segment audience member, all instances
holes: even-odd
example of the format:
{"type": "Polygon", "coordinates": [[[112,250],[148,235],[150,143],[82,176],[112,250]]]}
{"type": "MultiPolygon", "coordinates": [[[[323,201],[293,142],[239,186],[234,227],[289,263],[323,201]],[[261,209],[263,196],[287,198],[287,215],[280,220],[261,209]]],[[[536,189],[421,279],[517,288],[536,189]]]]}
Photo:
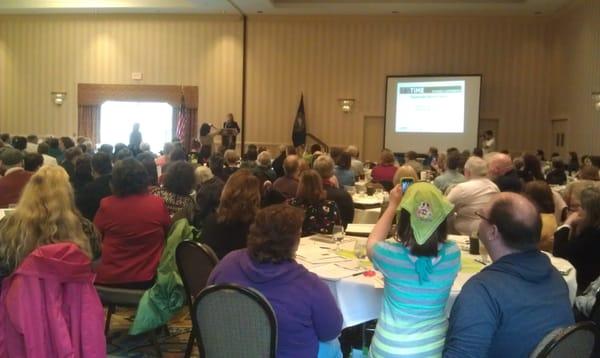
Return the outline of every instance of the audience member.
{"type": "Polygon", "coordinates": [[[278,178],[273,184],[273,188],[282,194],[286,199],[290,199],[295,197],[297,192],[298,186],[298,182],[300,165],[300,161],[297,155],[290,155],[283,161],[283,168],[285,176],[278,178]]]}
{"type": "Polygon", "coordinates": [[[98,284],[120,287],[144,289],[152,286],[155,280],[156,270],[163,250],[165,238],[170,226],[170,218],[166,207],[162,199],[148,193],[147,189],[148,181],[148,175],[143,165],[132,157],[116,162],[112,174],[111,183],[113,194],[101,200],[100,205],[94,219],[94,223],[102,235],[102,260],[96,269],[97,275],[96,280],[98,284]]]}
{"type": "Polygon", "coordinates": [[[305,236],[317,233],[332,234],[333,226],[342,224],[338,208],[335,202],[326,199],[327,195],[323,188],[323,181],[317,171],[313,170],[306,170],[300,176],[296,198],[290,200],[290,205],[302,208],[305,212],[304,221],[302,225],[302,235],[305,236]]]}
{"type": "Polygon", "coordinates": [[[277,176],[275,172],[271,166],[271,156],[268,151],[264,151],[259,153],[256,162],[257,165],[252,170],[255,175],[262,173],[268,180],[272,182],[276,180],[277,176]]]}
{"type": "Polygon", "coordinates": [[[112,161],[114,147],[110,144],[102,144],[99,149],[98,152],[102,152],[108,155],[111,159],[112,161]]]}
{"type": "Polygon", "coordinates": [[[57,159],[57,160],[61,165],[65,157],[63,157],[66,150],[75,147],[75,143],[72,138],[64,136],[59,138],[59,148],[61,152],[61,154],[57,159]]]}
{"type": "Polygon", "coordinates": [[[501,192],[510,192],[521,193],[523,184],[516,169],[515,168],[509,155],[502,153],[493,152],[486,157],[488,164],[488,178],[493,181],[501,192]]]}
{"type": "Polygon", "coordinates": [[[13,138],[12,136],[12,141],[11,143],[13,148],[19,150],[23,152],[25,152],[25,151],[27,147],[27,140],[25,137],[19,136],[14,136],[13,138]]]}
{"type": "Polygon", "coordinates": [[[484,153],[483,149],[479,147],[475,147],[473,150],[473,156],[478,156],[476,157],[482,158],[484,157],[484,153]]]}
{"type": "Polygon", "coordinates": [[[380,159],[380,163],[372,169],[371,175],[374,182],[378,183],[387,182],[391,183],[397,168],[395,165],[395,159],[393,153],[388,149],[384,149],[381,153],[380,159]]]}
{"type": "Polygon", "coordinates": [[[132,158],[134,158],[134,154],[127,148],[122,148],[115,154],[114,159],[115,163],[122,160],[132,158]]]}
{"type": "Polygon", "coordinates": [[[531,154],[523,154],[523,167],[518,173],[522,180],[526,183],[530,181],[537,180],[545,180],[541,167],[541,163],[539,157],[535,155],[531,154]]]}
{"type": "Polygon", "coordinates": [[[593,166],[583,166],[580,171],[580,180],[569,183],[566,187],[564,193],[564,199],[570,211],[574,212],[579,211],[581,199],[581,193],[585,188],[592,187],[600,187],[600,178],[598,172],[598,168],[593,166]]]}
{"type": "Polygon", "coordinates": [[[52,156],[48,155],[49,149],[49,145],[45,142],[43,142],[38,144],[37,149],[37,153],[39,153],[43,158],[43,165],[54,165],[54,166],[58,165],[57,161],[55,160],[57,159],[52,156]]]}
{"type": "Polygon", "coordinates": [[[247,149],[242,162],[240,166],[242,168],[252,169],[256,166],[256,162],[258,155],[258,153],[256,145],[250,144],[247,149]]]}
{"type": "Polygon", "coordinates": [[[437,163],[439,155],[438,148],[434,147],[430,147],[428,151],[427,157],[425,159],[423,163],[423,166],[431,167],[437,165],[437,163]]]}
{"type": "Polygon", "coordinates": [[[351,169],[351,156],[345,152],[340,152],[335,163],[334,174],[341,188],[344,186],[354,186],[355,181],[355,177],[354,173],[351,169]]]}
{"type": "Polygon", "coordinates": [[[51,137],[47,139],[47,143],[49,147],[48,154],[56,159],[57,164],[60,164],[60,160],[62,156],[62,152],[59,147],[60,146],[59,142],[60,141],[56,138],[51,137]]]}
{"type": "Polygon", "coordinates": [[[551,185],[565,185],[567,181],[566,168],[563,162],[560,157],[556,157],[552,159],[552,169],[547,173],[546,178],[546,182],[551,185]]]}
{"type": "Polygon", "coordinates": [[[171,164],[165,174],[164,180],[164,184],[162,188],[156,187],[151,190],[151,193],[158,196],[163,199],[170,215],[172,216],[185,207],[186,205],[193,206],[194,204],[191,194],[195,186],[195,180],[194,169],[191,164],[183,161],[179,161],[171,164]]]}
{"type": "Polygon", "coordinates": [[[248,230],[253,221],[260,204],[260,184],[258,179],[248,170],[239,170],[230,176],[229,180],[225,184],[220,198],[220,202],[215,214],[208,216],[205,220],[201,237],[201,241],[211,247],[220,259],[232,251],[246,247],[246,241],[248,230]]]}
{"type": "Polygon", "coordinates": [[[573,175],[579,171],[580,167],[578,156],[576,152],[572,151],[570,152],[569,153],[569,161],[567,165],[567,170],[571,176],[572,175],[573,175]]]}
{"type": "Polygon", "coordinates": [[[351,145],[347,147],[346,151],[351,157],[351,168],[354,173],[355,178],[361,178],[364,174],[364,166],[362,162],[359,158],[359,152],[357,147],[352,145],[351,145]]]}
{"type": "Polygon", "coordinates": [[[402,178],[412,178],[413,182],[417,182],[419,180],[418,175],[412,167],[408,165],[405,164],[399,167],[398,167],[394,175],[392,183],[393,183],[393,186],[397,185],[402,183],[401,182],[402,178]]]}
{"type": "Polygon", "coordinates": [[[478,236],[494,261],[479,273],[470,278],[463,287],[452,308],[443,357],[527,357],[547,334],[557,328],[568,326],[574,322],[567,285],[561,275],[552,265],[547,256],[536,249],[540,239],[541,222],[538,212],[530,202],[521,196],[513,193],[501,193],[480,211],[481,219],[478,236]]]}
{"type": "Polygon", "coordinates": [[[545,162],[546,160],[544,151],[540,149],[539,148],[536,152],[536,155],[535,155],[540,162],[545,162]]]}
{"type": "Polygon", "coordinates": [[[278,156],[274,159],[272,163],[272,167],[276,174],[277,178],[283,177],[284,176],[283,163],[288,154],[287,153],[287,146],[285,145],[280,145],[279,148],[279,152],[278,156]]]}
{"type": "Polygon", "coordinates": [[[406,356],[441,356],[447,325],[447,319],[444,310],[454,281],[460,268],[460,251],[454,242],[446,241],[447,233],[446,218],[452,211],[452,206],[434,186],[428,183],[415,183],[403,194],[401,186],[396,186],[390,193],[390,204],[369,235],[367,246],[368,254],[374,265],[383,275],[385,286],[382,309],[370,348],[370,356],[379,357],[395,356],[400,352],[406,352],[406,356]],[[399,209],[397,239],[386,240],[396,214],[399,209]]]}
{"type": "Polygon", "coordinates": [[[240,168],[239,167],[240,156],[235,150],[229,149],[224,152],[225,166],[222,172],[223,177],[222,179],[225,183],[229,177],[236,171],[240,168]]]}
{"type": "Polygon", "coordinates": [[[335,202],[339,211],[340,218],[344,227],[353,222],[354,216],[354,204],[351,196],[346,190],[339,188],[334,181],[335,180],[334,173],[334,164],[332,158],[326,155],[320,155],[313,163],[313,169],[319,174],[322,179],[322,186],[326,194],[326,199],[335,202]]]}
{"type": "Polygon", "coordinates": [[[169,160],[170,153],[172,152],[174,148],[173,143],[167,141],[164,145],[162,153],[159,157],[156,158],[156,165],[161,168],[167,164],[169,160]]]}
{"type": "Polygon", "coordinates": [[[1,133],[0,135],[0,139],[4,145],[4,146],[12,148],[11,144],[10,135],[9,133],[1,133]]]}
{"type": "Polygon", "coordinates": [[[87,184],[92,182],[93,180],[91,161],[91,157],[87,155],[83,155],[76,159],[74,171],[74,175],[71,181],[76,197],[78,194],[87,184]]]}
{"type": "Polygon", "coordinates": [[[80,216],[74,205],[72,189],[66,173],[62,168],[56,166],[42,167],[32,178],[26,186],[14,212],[0,220],[0,280],[15,270],[24,259],[35,249],[40,246],[62,242],[74,242],[89,258],[95,258],[99,253],[99,240],[90,222],[80,216]]]}
{"type": "Polygon", "coordinates": [[[115,162],[117,160],[116,157],[123,149],[128,149],[127,145],[126,145],[123,143],[116,143],[114,147],[113,161],[115,162]]]}
{"type": "MultiPolygon", "coordinates": [[[[158,183],[158,168],[154,159],[146,156],[142,156],[142,158],[140,161],[145,168],[148,174],[148,185],[150,190],[159,186],[158,183]]],[[[140,153],[143,154],[145,153],[140,153]]]]}
{"type": "Polygon", "coordinates": [[[83,155],[83,153],[80,148],[76,147],[71,147],[66,150],[63,153],[64,160],[60,164],[70,176],[72,182],[75,174],[75,163],[79,157],[83,155]]]}
{"type": "Polygon", "coordinates": [[[208,165],[211,170],[212,173],[223,181],[225,182],[227,179],[224,173],[225,163],[224,155],[218,152],[212,154],[211,155],[208,160],[208,165]]]}
{"type": "Polygon", "coordinates": [[[462,174],[458,172],[458,168],[461,160],[460,154],[453,152],[447,156],[447,169],[440,175],[434,179],[433,183],[442,193],[446,193],[447,189],[457,184],[465,182],[466,178],[462,174]]]}
{"type": "Polygon", "coordinates": [[[558,228],[554,235],[554,242],[553,255],[565,258],[571,262],[576,269],[578,290],[583,291],[594,280],[600,275],[600,262],[597,257],[600,250],[600,188],[596,187],[587,187],[581,193],[581,205],[578,211],[571,213],[563,225],[558,228]]]}
{"type": "Polygon", "coordinates": [[[38,153],[34,153],[26,152],[24,156],[24,169],[27,171],[32,172],[36,172],[43,164],[44,166],[44,157],[38,153]]]}
{"type": "Polygon", "coordinates": [[[102,199],[112,194],[110,186],[112,167],[111,156],[103,152],[100,151],[93,155],[91,161],[92,175],[94,179],[93,181],[85,185],[82,190],[78,191],[75,198],[77,207],[83,216],[89,220],[93,220],[102,199]]]}
{"type": "Polygon", "coordinates": [[[212,272],[207,284],[233,283],[256,289],[263,294],[273,307],[277,320],[278,338],[277,357],[342,357],[337,339],[341,331],[343,320],[341,313],[328,287],[315,275],[294,260],[300,239],[300,231],[304,216],[302,211],[285,204],[278,204],[261,210],[257,213],[256,218],[249,231],[247,249],[236,250],[227,255],[212,272]]]}
{"type": "Polygon", "coordinates": [[[198,228],[202,227],[205,219],[210,215],[214,213],[219,205],[220,197],[224,187],[224,182],[220,179],[212,174],[210,168],[204,166],[200,166],[195,169],[196,187],[196,193],[195,208],[193,218],[193,224],[198,228]]]}
{"type": "Polygon", "coordinates": [[[417,153],[413,151],[407,151],[405,155],[405,164],[410,166],[414,169],[417,174],[420,174],[423,169],[423,164],[417,160],[417,153]]]}
{"type": "Polygon", "coordinates": [[[487,173],[487,164],[483,159],[473,156],[468,159],[465,165],[465,174],[466,182],[458,184],[452,188],[448,194],[448,200],[454,205],[456,216],[451,224],[455,232],[459,234],[471,236],[476,232],[481,218],[476,215],[475,211],[482,209],[499,191],[497,186],[486,177],[487,173]]]}
{"type": "Polygon", "coordinates": [[[12,204],[16,204],[19,200],[22,190],[29,181],[33,173],[24,170],[24,157],[22,152],[16,149],[10,148],[5,148],[0,155],[0,168],[4,172],[4,176],[0,178],[0,208],[5,208],[12,204]]]}
{"type": "Polygon", "coordinates": [[[547,183],[543,181],[533,181],[525,184],[523,194],[526,197],[534,204],[539,211],[542,223],[542,226],[538,248],[543,251],[552,252],[553,247],[554,233],[557,227],[557,220],[555,214],[555,208],[552,191],[547,183]]]}

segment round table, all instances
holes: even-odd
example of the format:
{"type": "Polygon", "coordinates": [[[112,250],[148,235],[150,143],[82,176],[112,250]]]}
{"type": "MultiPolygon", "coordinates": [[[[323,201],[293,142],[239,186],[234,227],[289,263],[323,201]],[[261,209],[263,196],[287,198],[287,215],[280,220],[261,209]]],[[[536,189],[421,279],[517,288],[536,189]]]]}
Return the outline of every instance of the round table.
{"type": "MultiPolygon", "coordinates": [[[[337,280],[325,279],[319,274],[317,269],[325,265],[320,263],[310,263],[297,256],[297,261],[309,270],[317,273],[329,287],[339,307],[344,319],[344,328],[353,326],[379,318],[382,303],[383,291],[383,280],[379,273],[375,276],[368,277],[361,274],[344,278],[337,280]]],[[[476,259],[480,259],[479,255],[471,255],[467,252],[461,251],[462,270],[458,274],[451,290],[445,314],[449,315],[451,309],[464,284],[485,265],[481,264],[479,270],[473,268],[472,264],[476,259]],[[470,263],[467,269],[465,262],[470,263]]],[[[563,276],[568,286],[571,303],[573,303],[577,289],[576,272],[572,265],[566,260],[553,257],[548,254],[553,264],[559,271],[564,272],[563,276]]],[[[316,241],[307,237],[302,239],[298,251],[298,255],[311,250],[320,249],[326,251],[335,249],[335,244],[316,241]]],[[[345,252],[353,251],[355,237],[346,237],[340,248],[345,252]]]]}
{"type": "Polygon", "coordinates": [[[379,217],[381,212],[381,208],[383,201],[383,195],[375,194],[371,196],[364,194],[353,194],[352,198],[354,205],[354,218],[353,223],[362,224],[372,224],[376,223],[379,217]]]}

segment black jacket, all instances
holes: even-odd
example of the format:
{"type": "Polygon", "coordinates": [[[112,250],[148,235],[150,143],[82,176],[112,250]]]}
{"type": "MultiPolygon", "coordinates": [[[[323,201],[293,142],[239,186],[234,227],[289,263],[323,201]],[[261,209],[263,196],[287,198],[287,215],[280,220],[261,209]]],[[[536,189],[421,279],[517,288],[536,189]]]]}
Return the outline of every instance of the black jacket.
{"type": "Polygon", "coordinates": [[[600,260],[598,260],[598,254],[600,251],[600,229],[591,227],[584,229],[580,234],[575,235],[572,229],[567,226],[563,226],[554,233],[553,255],[567,259],[575,268],[577,277],[578,291],[582,291],[586,289],[588,285],[600,275],[600,260]],[[570,234],[574,236],[569,238],[570,234]]]}
{"type": "Polygon", "coordinates": [[[100,176],[90,183],[86,184],[82,189],[77,191],[76,200],[76,205],[84,217],[91,221],[93,221],[95,215],[99,207],[101,200],[105,197],[112,195],[112,192],[110,186],[111,176],[109,173],[108,175],[100,176]]]}
{"type": "Polygon", "coordinates": [[[344,227],[353,222],[354,216],[354,204],[352,198],[348,192],[343,189],[337,188],[326,183],[324,183],[324,189],[327,195],[326,198],[328,200],[334,201],[337,205],[340,212],[341,219],[344,227]]]}

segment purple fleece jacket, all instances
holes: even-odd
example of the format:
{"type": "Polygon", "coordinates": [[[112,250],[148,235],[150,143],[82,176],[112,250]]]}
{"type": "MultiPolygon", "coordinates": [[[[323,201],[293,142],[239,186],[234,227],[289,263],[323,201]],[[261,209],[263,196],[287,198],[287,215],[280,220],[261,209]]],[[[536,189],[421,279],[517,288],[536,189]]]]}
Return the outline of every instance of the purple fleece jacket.
{"type": "Polygon", "coordinates": [[[278,325],[278,338],[277,357],[297,358],[317,357],[319,341],[328,341],[338,337],[341,331],[343,320],[339,309],[329,289],[315,274],[311,273],[302,266],[294,261],[286,261],[278,264],[268,263],[259,263],[251,259],[246,249],[242,249],[231,252],[222,259],[209,277],[208,284],[233,283],[256,289],[264,295],[274,309],[278,325]]]}

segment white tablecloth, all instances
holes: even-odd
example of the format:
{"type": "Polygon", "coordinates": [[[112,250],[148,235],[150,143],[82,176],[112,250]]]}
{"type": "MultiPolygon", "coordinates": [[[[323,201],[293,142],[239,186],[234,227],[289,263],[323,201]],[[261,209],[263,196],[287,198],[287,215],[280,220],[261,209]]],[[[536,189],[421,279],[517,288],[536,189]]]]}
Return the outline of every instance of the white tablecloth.
{"type": "MultiPolygon", "coordinates": [[[[383,289],[377,285],[377,277],[367,277],[363,275],[348,277],[337,281],[323,280],[329,287],[342,313],[344,320],[343,326],[346,327],[354,326],[378,318],[380,313],[383,293],[383,289]]],[[[563,259],[551,257],[553,265],[560,270],[570,269],[567,275],[563,276],[569,288],[569,292],[571,303],[573,303],[577,289],[576,276],[575,270],[569,262],[563,259]]],[[[449,314],[453,304],[461,289],[468,279],[474,275],[473,273],[467,273],[459,272],[457,277],[451,290],[450,297],[446,309],[446,313],[449,314]]],[[[335,248],[335,244],[330,244],[314,241],[307,238],[303,238],[298,251],[299,255],[303,250],[309,249],[312,246],[335,248]]],[[[351,251],[354,245],[351,236],[341,245],[342,249],[351,251]]],[[[309,270],[319,266],[318,264],[311,264],[298,259],[298,262],[302,264],[309,270]]],[[[461,254],[471,256],[466,252],[462,251],[461,254]]]]}

